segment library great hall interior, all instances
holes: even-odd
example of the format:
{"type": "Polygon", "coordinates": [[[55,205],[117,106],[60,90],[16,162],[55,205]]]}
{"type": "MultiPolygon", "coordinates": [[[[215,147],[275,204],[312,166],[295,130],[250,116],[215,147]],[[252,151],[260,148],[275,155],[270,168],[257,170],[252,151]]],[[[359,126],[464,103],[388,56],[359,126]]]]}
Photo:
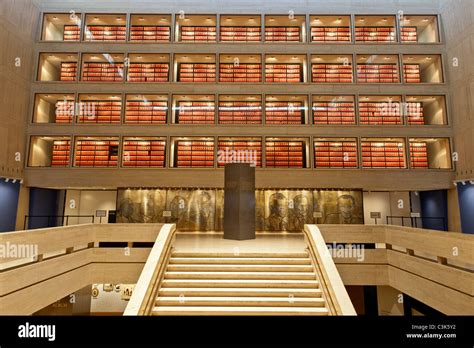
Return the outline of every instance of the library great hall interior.
{"type": "Polygon", "coordinates": [[[137,315],[308,315],[312,316],[363,315],[386,316],[473,315],[474,247],[474,4],[472,0],[357,1],[249,0],[203,1],[87,0],[1,0],[0,5],[0,265],[0,315],[82,315],[86,316],[137,315]]]}

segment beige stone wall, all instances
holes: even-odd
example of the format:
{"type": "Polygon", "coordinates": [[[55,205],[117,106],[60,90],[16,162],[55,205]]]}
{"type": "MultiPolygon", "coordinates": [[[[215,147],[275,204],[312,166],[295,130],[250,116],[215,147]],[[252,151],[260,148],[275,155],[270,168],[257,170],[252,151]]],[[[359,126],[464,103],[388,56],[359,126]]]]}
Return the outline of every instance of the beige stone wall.
{"type": "Polygon", "coordinates": [[[459,153],[459,160],[457,164],[456,176],[458,180],[474,178],[474,66],[472,63],[472,58],[474,54],[474,1],[470,0],[445,0],[441,2],[440,11],[443,23],[448,61],[446,68],[451,88],[450,93],[452,119],[454,130],[455,151],[459,153]],[[452,66],[454,57],[458,59],[459,67],[452,66]]]}
{"type": "Polygon", "coordinates": [[[38,28],[38,22],[40,15],[39,9],[35,6],[31,0],[1,0],[0,5],[0,115],[0,176],[15,178],[23,178],[24,161],[26,156],[25,141],[26,118],[29,110],[30,90],[30,85],[33,76],[34,42],[38,28]],[[18,162],[17,152],[20,156],[18,162]]]}

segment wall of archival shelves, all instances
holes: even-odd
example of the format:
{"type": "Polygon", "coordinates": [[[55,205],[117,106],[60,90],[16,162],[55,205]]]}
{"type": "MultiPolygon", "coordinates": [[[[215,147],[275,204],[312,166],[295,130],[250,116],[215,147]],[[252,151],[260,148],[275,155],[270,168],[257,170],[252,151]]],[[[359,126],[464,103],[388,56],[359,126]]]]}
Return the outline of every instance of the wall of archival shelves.
{"type": "Polygon", "coordinates": [[[101,63],[85,62],[83,66],[82,77],[82,81],[87,82],[122,82],[124,78],[124,63],[101,63]]]}
{"type": "Polygon", "coordinates": [[[339,169],[350,168],[357,168],[357,141],[315,141],[314,146],[315,168],[335,168],[339,169]]]}
{"type": "Polygon", "coordinates": [[[113,26],[109,25],[105,26],[93,25],[87,25],[85,32],[85,41],[126,41],[126,26],[113,26]]]}
{"type": "Polygon", "coordinates": [[[165,167],[166,149],[166,140],[124,140],[123,144],[122,167],[146,167],[163,168],[165,167]]]}
{"type": "Polygon", "coordinates": [[[353,73],[351,64],[342,64],[332,63],[330,64],[312,64],[312,81],[315,83],[353,83],[353,73]]]}
{"type": "Polygon", "coordinates": [[[265,64],[265,81],[271,83],[298,83],[303,82],[303,69],[302,64],[265,64]]]}
{"type": "Polygon", "coordinates": [[[214,124],[215,116],[215,109],[214,102],[192,101],[179,101],[177,105],[175,117],[175,123],[180,124],[214,124]]]}
{"type": "Polygon", "coordinates": [[[137,26],[135,25],[131,27],[130,41],[135,41],[158,42],[169,42],[171,35],[171,30],[169,26],[137,26]]]}
{"type": "Polygon", "coordinates": [[[428,169],[429,167],[427,144],[422,142],[410,142],[410,160],[411,168],[420,169],[428,169]]]}
{"type": "Polygon", "coordinates": [[[70,152],[71,148],[69,140],[55,140],[53,143],[53,148],[52,152],[51,165],[53,167],[65,167],[69,166],[70,156],[70,152]]]}
{"type": "Polygon", "coordinates": [[[261,64],[240,63],[238,64],[221,63],[219,66],[219,78],[220,82],[246,83],[251,82],[261,82],[262,80],[261,64]]]}
{"type": "Polygon", "coordinates": [[[125,123],[132,124],[167,124],[168,105],[168,101],[138,100],[127,100],[126,104],[125,117],[125,123]]]}
{"type": "Polygon", "coordinates": [[[75,146],[75,167],[117,167],[118,161],[118,152],[119,140],[77,140],[75,146]]]}
{"type": "Polygon", "coordinates": [[[262,124],[262,103],[257,101],[253,102],[241,101],[219,101],[219,109],[218,116],[219,124],[262,124]]]}
{"type": "Polygon", "coordinates": [[[250,163],[254,159],[256,163],[256,167],[262,167],[262,144],[260,140],[218,140],[218,150],[224,154],[228,154],[227,156],[223,156],[223,161],[218,161],[218,167],[224,167],[226,163],[233,160],[229,157],[233,154],[229,151],[235,151],[234,156],[238,156],[240,163],[250,163]]]}
{"type": "Polygon", "coordinates": [[[77,123],[114,123],[116,124],[121,123],[122,101],[110,101],[90,100],[85,101],[81,101],[79,104],[79,113],[77,123]]]}
{"type": "Polygon", "coordinates": [[[354,102],[347,101],[347,102],[332,101],[328,102],[322,101],[313,102],[313,120],[314,124],[319,125],[352,125],[356,124],[356,118],[355,107],[354,102]]]}
{"type": "Polygon", "coordinates": [[[180,63],[178,67],[178,82],[216,82],[216,63],[180,63]]]}
{"type": "Polygon", "coordinates": [[[342,43],[351,41],[351,31],[350,27],[311,27],[311,41],[314,42],[342,42],[342,43]]]}
{"type": "Polygon", "coordinates": [[[403,143],[395,142],[362,141],[361,145],[362,153],[362,164],[363,168],[397,168],[401,169],[405,168],[405,151],[403,143]]]}
{"type": "Polygon", "coordinates": [[[275,125],[293,125],[304,124],[305,122],[304,104],[301,102],[280,101],[278,102],[265,102],[265,123],[275,125]]]}
{"type": "Polygon", "coordinates": [[[174,167],[179,168],[203,168],[207,167],[210,168],[214,167],[214,141],[189,140],[183,141],[184,140],[179,140],[175,142],[175,148],[174,167]]]}
{"type": "Polygon", "coordinates": [[[306,161],[305,150],[306,146],[304,141],[283,141],[278,140],[274,141],[266,141],[266,167],[271,168],[306,168],[306,161]]]}
{"type": "Polygon", "coordinates": [[[259,26],[235,27],[227,26],[220,26],[220,41],[227,42],[257,42],[261,41],[261,27],[259,26]]]}

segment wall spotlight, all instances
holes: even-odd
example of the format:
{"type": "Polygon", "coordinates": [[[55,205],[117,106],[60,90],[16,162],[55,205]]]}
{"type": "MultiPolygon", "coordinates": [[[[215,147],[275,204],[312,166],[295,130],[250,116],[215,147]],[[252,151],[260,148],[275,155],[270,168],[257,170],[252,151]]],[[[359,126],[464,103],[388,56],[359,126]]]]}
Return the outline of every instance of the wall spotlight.
{"type": "Polygon", "coordinates": [[[17,179],[14,179],[12,182],[14,185],[17,181],[17,179]]]}
{"type": "Polygon", "coordinates": [[[8,183],[9,182],[9,178],[5,178],[5,182],[8,183]]]}
{"type": "Polygon", "coordinates": [[[23,178],[20,182],[21,186],[24,182],[24,181],[23,178]]]}

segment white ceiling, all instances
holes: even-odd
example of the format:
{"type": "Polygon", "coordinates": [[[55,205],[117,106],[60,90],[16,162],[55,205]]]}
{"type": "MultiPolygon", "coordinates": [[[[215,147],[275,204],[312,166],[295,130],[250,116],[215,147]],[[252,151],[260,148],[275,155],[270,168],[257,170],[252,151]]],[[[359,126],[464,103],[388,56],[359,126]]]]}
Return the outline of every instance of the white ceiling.
{"type": "Polygon", "coordinates": [[[30,0],[43,10],[65,11],[86,9],[89,11],[94,10],[108,12],[124,11],[129,12],[147,12],[176,13],[182,10],[186,12],[188,9],[194,13],[270,13],[286,14],[290,11],[296,13],[317,13],[322,14],[337,11],[345,11],[349,13],[396,13],[401,9],[412,14],[436,12],[439,8],[441,0],[321,0],[57,0],[30,0]]]}

